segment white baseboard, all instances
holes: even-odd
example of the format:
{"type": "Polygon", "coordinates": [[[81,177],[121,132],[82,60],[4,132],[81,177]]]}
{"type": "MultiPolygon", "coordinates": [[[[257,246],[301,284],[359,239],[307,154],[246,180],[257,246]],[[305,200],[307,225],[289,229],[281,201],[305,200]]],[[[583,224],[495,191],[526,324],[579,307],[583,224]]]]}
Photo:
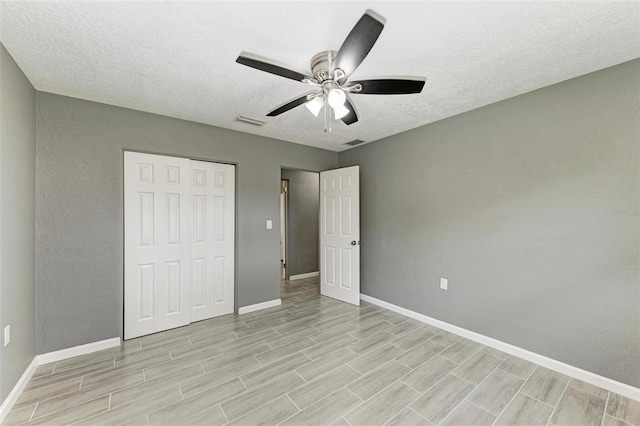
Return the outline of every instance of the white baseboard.
{"type": "Polygon", "coordinates": [[[39,364],[45,364],[62,360],[82,355],[117,346],[121,344],[120,338],[114,338],[100,341],[69,348],[43,354],[37,356],[39,364]]]}
{"type": "Polygon", "coordinates": [[[17,382],[0,407],[0,424],[4,421],[7,415],[11,410],[36,370],[39,364],[37,355],[35,356],[32,361],[17,382]]]}
{"type": "Polygon", "coordinates": [[[238,314],[244,314],[264,309],[272,307],[281,305],[281,299],[275,299],[273,300],[264,302],[252,305],[245,306],[238,309],[238,314]]]}
{"type": "Polygon", "coordinates": [[[417,320],[434,326],[482,344],[537,364],[549,369],[605,389],[623,396],[640,401],[640,389],[579,368],[518,347],[466,329],[430,317],[360,293],[361,300],[368,302],[417,320]]]}
{"type": "Polygon", "coordinates": [[[37,369],[39,365],[55,362],[81,355],[87,354],[112,347],[119,346],[121,342],[120,338],[114,338],[105,340],[82,345],[35,356],[14,387],[0,407],[0,425],[10,411],[37,369]]]}
{"type": "Polygon", "coordinates": [[[80,355],[85,355],[94,352],[120,345],[120,337],[115,338],[73,347],[35,356],[18,381],[0,407],[0,423],[2,423],[11,410],[29,381],[40,365],[58,361],[80,355]]]}
{"type": "Polygon", "coordinates": [[[315,271],[315,272],[306,273],[302,274],[293,275],[289,277],[289,279],[290,281],[297,280],[314,277],[319,276],[319,271],[315,271]]]}

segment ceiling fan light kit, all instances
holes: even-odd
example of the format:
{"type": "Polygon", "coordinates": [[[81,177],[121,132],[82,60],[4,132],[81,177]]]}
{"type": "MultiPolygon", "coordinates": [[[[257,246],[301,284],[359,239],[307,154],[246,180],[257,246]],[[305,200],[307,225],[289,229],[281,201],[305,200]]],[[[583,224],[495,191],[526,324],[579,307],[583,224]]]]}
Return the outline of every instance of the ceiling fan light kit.
{"type": "Polygon", "coordinates": [[[343,107],[346,100],[346,96],[344,92],[339,88],[333,88],[329,90],[327,96],[327,100],[329,104],[334,110],[338,108],[343,107]]]}
{"type": "Polygon", "coordinates": [[[252,57],[243,53],[236,59],[237,63],[314,86],[317,91],[294,99],[271,111],[266,116],[274,117],[303,104],[316,118],[324,107],[325,132],[331,132],[333,119],[341,120],[348,126],[358,121],[356,110],[348,95],[353,94],[369,94],[388,95],[421,93],[426,79],[376,79],[348,82],[349,77],[363,61],[377,40],[384,27],[384,18],[369,9],[363,15],[348,35],[338,51],[327,50],[314,55],[310,62],[312,77],[278,65],[272,62],[252,57]]]}
{"type": "Polygon", "coordinates": [[[350,110],[348,109],[343,105],[340,105],[336,107],[333,107],[333,112],[336,119],[341,119],[347,115],[348,113],[349,115],[350,110]]]}
{"type": "Polygon", "coordinates": [[[316,117],[318,117],[320,111],[323,107],[324,105],[324,101],[321,97],[315,96],[309,101],[304,104],[309,111],[316,117]]]}

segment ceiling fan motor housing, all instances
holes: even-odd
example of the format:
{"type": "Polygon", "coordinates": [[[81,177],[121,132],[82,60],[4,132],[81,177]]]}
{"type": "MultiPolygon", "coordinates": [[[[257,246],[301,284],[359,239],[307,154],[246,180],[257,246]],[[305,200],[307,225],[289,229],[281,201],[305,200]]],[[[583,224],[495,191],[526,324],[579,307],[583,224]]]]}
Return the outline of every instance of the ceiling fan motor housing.
{"type": "Polygon", "coordinates": [[[337,51],[330,50],[321,52],[313,56],[310,64],[312,73],[315,79],[320,83],[324,82],[325,80],[329,80],[333,79],[330,67],[334,63],[337,53],[337,51]]]}

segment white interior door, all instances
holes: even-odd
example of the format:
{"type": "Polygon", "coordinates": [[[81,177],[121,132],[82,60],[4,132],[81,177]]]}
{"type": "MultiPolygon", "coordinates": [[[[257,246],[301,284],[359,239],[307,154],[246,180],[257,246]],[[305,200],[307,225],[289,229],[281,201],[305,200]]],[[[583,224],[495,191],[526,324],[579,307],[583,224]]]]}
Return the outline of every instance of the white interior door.
{"type": "Polygon", "coordinates": [[[192,273],[191,322],[226,314],[233,313],[234,309],[234,220],[235,198],[235,166],[231,165],[191,160],[192,228],[192,273]]]}
{"type": "Polygon", "coordinates": [[[188,218],[189,214],[190,160],[149,154],[124,152],[124,180],[125,276],[124,309],[125,339],[131,338],[185,325],[190,323],[189,297],[191,238],[188,218]]]}
{"type": "Polygon", "coordinates": [[[360,235],[359,212],[359,165],[320,173],[320,270],[321,294],[356,305],[360,305],[360,235]]]}

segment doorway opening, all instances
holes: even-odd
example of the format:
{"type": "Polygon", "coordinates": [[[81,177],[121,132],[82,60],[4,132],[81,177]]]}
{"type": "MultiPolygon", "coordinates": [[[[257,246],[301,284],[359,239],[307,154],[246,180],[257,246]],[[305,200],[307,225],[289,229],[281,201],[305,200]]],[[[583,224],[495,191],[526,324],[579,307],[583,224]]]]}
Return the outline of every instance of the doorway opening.
{"type": "Polygon", "coordinates": [[[309,293],[319,293],[319,236],[320,182],[319,173],[295,170],[281,169],[280,202],[280,248],[281,298],[292,297],[309,293]]]}
{"type": "Polygon", "coordinates": [[[281,273],[280,274],[281,280],[286,279],[286,243],[287,211],[287,202],[288,180],[283,179],[281,180],[280,195],[280,269],[281,273]]]}

